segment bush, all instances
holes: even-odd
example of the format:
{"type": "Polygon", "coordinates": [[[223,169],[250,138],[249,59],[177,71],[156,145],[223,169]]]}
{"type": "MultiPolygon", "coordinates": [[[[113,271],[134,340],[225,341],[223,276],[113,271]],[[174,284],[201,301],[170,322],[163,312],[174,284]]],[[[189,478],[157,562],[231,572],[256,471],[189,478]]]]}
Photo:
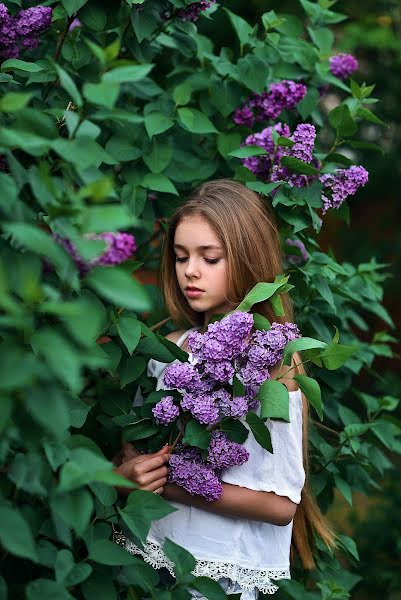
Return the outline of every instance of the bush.
{"type": "MultiPolygon", "coordinates": [[[[170,327],[155,284],[142,284],[144,271],[156,268],[164,226],[173,209],[193,185],[210,178],[234,177],[265,196],[277,212],[301,333],[333,342],[359,347],[340,371],[319,371],[327,424],[311,419],[312,485],[324,511],[331,505],[335,487],[352,504],[352,490],[368,493],[391,466],[385,450],[399,450],[400,425],[391,415],[397,402],[389,395],[374,396],[354,386],[354,379],[364,369],[372,370],[375,356],[392,356],[388,331],[370,331],[368,314],[378,315],[390,330],[394,326],[381,301],[387,266],[372,259],[361,264],[339,263],[332,252],[320,249],[318,235],[325,218],[339,217],[339,227],[350,222],[345,196],[367,181],[358,160],[364,145],[357,137],[360,121],[383,125],[370,108],[372,87],[332,75],[328,59],[334,52],[332,26],[346,17],[321,4],[301,0],[305,20],[268,11],[253,26],[222,5],[214,4],[205,12],[183,0],[114,1],[66,0],[52,3],[52,23],[45,9],[21,12],[15,2],[0,6],[3,95],[0,100],[1,206],[0,320],[1,338],[1,459],[2,467],[0,537],[6,560],[0,587],[4,596],[44,600],[48,598],[186,598],[192,559],[174,545],[167,551],[183,573],[172,593],[151,567],[109,541],[123,504],[113,487],[122,481],[113,471],[110,459],[119,448],[122,432],[129,439],[156,435],[153,429],[139,432],[138,426],[123,427],[138,385],[148,394],[155,385],[144,373],[150,356],[169,363],[175,357],[160,334],[170,327]],[[325,97],[328,87],[342,97],[330,112],[325,97]],[[315,143],[313,129],[296,128],[305,122],[319,132],[315,143]],[[222,30],[231,44],[221,45],[222,30]]],[[[294,598],[347,598],[358,577],[343,569],[318,541],[317,570],[307,574],[296,564],[293,581],[280,583],[280,594],[294,598]]],[[[152,520],[168,513],[169,505],[156,495],[134,492],[127,502],[133,536],[143,540],[152,520]]],[[[359,558],[355,542],[343,534],[340,546],[352,567],[359,558]]],[[[209,599],[219,597],[213,582],[205,580],[203,592],[209,599]]]]}

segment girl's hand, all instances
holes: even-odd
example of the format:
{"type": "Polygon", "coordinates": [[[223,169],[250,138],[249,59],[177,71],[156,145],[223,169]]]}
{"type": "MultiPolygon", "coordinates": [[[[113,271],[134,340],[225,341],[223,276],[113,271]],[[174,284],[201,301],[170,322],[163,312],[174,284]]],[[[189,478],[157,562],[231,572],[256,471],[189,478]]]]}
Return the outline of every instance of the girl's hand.
{"type": "MultiPolygon", "coordinates": [[[[160,495],[164,490],[164,486],[167,482],[168,468],[166,465],[170,456],[170,447],[165,445],[162,449],[155,453],[145,454],[140,455],[136,449],[128,448],[125,451],[125,456],[129,457],[133,453],[138,453],[131,458],[126,458],[114,471],[125,477],[137,485],[139,489],[151,491],[160,495]]],[[[117,487],[117,491],[123,495],[128,495],[133,488],[117,487]]],[[[123,447],[123,456],[124,454],[124,445],[123,447]]]]}

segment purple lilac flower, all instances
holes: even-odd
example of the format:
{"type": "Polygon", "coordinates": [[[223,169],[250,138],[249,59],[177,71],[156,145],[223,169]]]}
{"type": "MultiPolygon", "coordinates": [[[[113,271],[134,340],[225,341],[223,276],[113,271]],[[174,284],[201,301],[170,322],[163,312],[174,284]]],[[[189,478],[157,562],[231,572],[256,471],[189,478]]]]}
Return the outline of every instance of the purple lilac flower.
{"type": "Polygon", "coordinates": [[[255,93],[248,97],[243,107],[235,110],[233,117],[234,122],[238,125],[244,125],[249,127],[253,127],[255,121],[262,121],[270,119],[275,120],[284,109],[292,109],[303,99],[307,91],[306,85],[289,80],[283,80],[279,82],[271,84],[268,91],[264,91],[260,94],[255,93]]]}
{"type": "Polygon", "coordinates": [[[179,409],[174,403],[174,398],[171,396],[165,396],[152,408],[153,416],[163,425],[167,425],[176,419],[179,415],[179,409]]]}
{"type": "Polygon", "coordinates": [[[251,330],[253,325],[253,317],[250,313],[239,311],[235,311],[222,319],[208,325],[207,331],[202,335],[197,332],[192,333],[188,338],[188,343],[194,357],[202,361],[219,361],[223,360],[228,361],[243,352],[245,348],[245,341],[251,330]]]}
{"type": "Polygon", "coordinates": [[[200,495],[209,501],[217,500],[222,495],[222,485],[212,468],[201,462],[200,454],[194,449],[189,449],[181,452],[172,454],[169,461],[169,472],[168,479],[170,483],[175,483],[183,488],[192,495],[200,495]]]}
{"type": "Polygon", "coordinates": [[[349,77],[353,72],[359,68],[359,64],[356,58],[352,55],[344,53],[341,53],[330,57],[329,62],[330,72],[331,70],[332,74],[341,79],[345,79],[349,77]]]}
{"type": "Polygon", "coordinates": [[[242,381],[246,385],[255,386],[259,386],[266,380],[270,378],[270,374],[267,368],[263,369],[263,370],[256,367],[251,363],[248,363],[246,366],[239,370],[238,374],[242,381]]]}
{"type": "Polygon", "coordinates": [[[290,264],[299,264],[307,262],[309,259],[309,255],[302,241],[298,239],[293,240],[289,238],[285,240],[285,245],[297,248],[300,252],[301,255],[290,254],[286,254],[285,257],[286,261],[290,264]]]}
{"type": "Polygon", "coordinates": [[[222,431],[214,431],[212,434],[208,452],[207,462],[215,469],[229,468],[233,466],[238,466],[244,464],[249,458],[249,453],[241,444],[231,441],[222,431]]]}
{"type": "Polygon", "coordinates": [[[362,166],[352,166],[347,169],[338,169],[332,174],[324,174],[319,178],[323,185],[322,197],[323,203],[323,215],[331,208],[338,209],[347,197],[355,194],[357,190],[368,182],[368,171],[362,166]]]}
{"type": "Polygon", "coordinates": [[[85,275],[89,270],[96,266],[102,266],[119,264],[127,260],[136,249],[136,244],[135,237],[130,234],[122,232],[105,232],[100,234],[85,234],[84,237],[88,239],[99,240],[104,240],[107,244],[106,249],[98,256],[88,261],[81,256],[72,241],[57,234],[53,234],[54,239],[63,246],[66,251],[70,254],[77,266],[81,275],[85,275]]]}
{"type": "Polygon", "coordinates": [[[73,31],[74,29],[82,27],[82,23],[78,18],[74,18],[69,28],[69,31],[73,31]]]}
{"type": "Polygon", "coordinates": [[[232,379],[234,375],[234,369],[230,361],[221,360],[223,361],[210,361],[204,363],[204,372],[216,381],[220,383],[229,383],[232,379]]]}
{"type": "Polygon", "coordinates": [[[119,264],[129,258],[136,249],[136,242],[134,237],[130,234],[122,232],[105,232],[98,235],[92,234],[88,234],[87,238],[107,241],[107,248],[103,253],[92,261],[92,265],[108,265],[119,264]]]}
{"type": "Polygon", "coordinates": [[[164,383],[167,389],[175,389],[189,391],[196,389],[200,381],[200,377],[194,366],[188,363],[173,363],[166,368],[164,376],[164,383]]]}
{"type": "Polygon", "coordinates": [[[200,0],[197,2],[193,2],[187,7],[180,9],[177,13],[178,17],[184,21],[189,20],[193,22],[197,21],[201,12],[207,9],[217,1],[215,0],[200,0]]]}
{"type": "Polygon", "coordinates": [[[278,147],[274,157],[274,142],[272,136],[272,132],[275,131],[280,136],[289,137],[290,133],[290,130],[287,124],[278,123],[273,126],[265,128],[260,132],[247,137],[241,146],[256,145],[265,149],[267,153],[266,155],[256,156],[246,158],[242,161],[245,167],[247,168],[260,178],[265,180],[269,179],[272,166],[279,163],[281,157],[284,153],[283,148],[278,147]]]}
{"type": "Polygon", "coordinates": [[[21,11],[15,16],[9,15],[7,7],[2,3],[0,3],[0,55],[5,58],[15,58],[19,56],[21,47],[31,50],[35,48],[39,45],[38,36],[50,26],[52,19],[52,8],[43,6],[32,7],[21,11]]]}
{"type": "Polygon", "coordinates": [[[227,416],[231,417],[240,418],[246,415],[248,411],[248,404],[246,396],[241,396],[233,397],[230,393],[225,390],[217,390],[214,394],[218,404],[220,411],[223,416],[227,416]]]}
{"type": "MultiPolygon", "coordinates": [[[[313,151],[316,135],[315,127],[311,124],[307,123],[301,123],[296,128],[293,134],[290,138],[294,143],[290,148],[284,148],[282,151],[282,156],[288,156],[296,158],[310,164],[313,159],[313,151]]],[[[294,174],[285,166],[273,165],[271,175],[271,181],[287,181],[290,186],[294,187],[305,187],[311,178],[301,174],[294,174]]]]}
{"type": "Polygon", "coordinates": [[[214,425],[218,423],[219,419],[219,407],[214,394],[198,393],[185,393],[181,401],[181,406],[183,410],[188,410],[196,420],[203,424],[214,425]]]}

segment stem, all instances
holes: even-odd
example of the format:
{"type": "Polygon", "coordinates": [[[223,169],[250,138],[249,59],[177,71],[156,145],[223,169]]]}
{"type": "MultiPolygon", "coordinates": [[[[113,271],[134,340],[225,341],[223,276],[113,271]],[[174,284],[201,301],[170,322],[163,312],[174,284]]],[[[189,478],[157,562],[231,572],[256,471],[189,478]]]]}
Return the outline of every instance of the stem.
{"type": "MultiPolygon", "coordinates": [[[[61,37],[57,46],[56,51],[54,57],[54,61],[57,62],[60,56],[63,45],[65,41],[71,24],[75,17],[73,14],[67,20],[66,28],[61,37]]],[[[50,92],[58,80],[58,76],[54,81],[49,84],[44,94],[43,101],[45,101],[49,95],[50,92]]]]}
{"type": "Polygon", "coordinates": [[[170,453],[172,453],[175,447],[182,436],[184,432],[185,427],[189,420],[190,420],[190,416],[187,416],[183,421],[180,430],[171,447],[170,453]]]}
{"type": "MultiPolygon", "coordinates": [[[[293,370],[297,368],[303,364],[305,364],[312,361],[309,359],[307,360],[302,362],[298,364],[296,364],[288,369],[284,374],[280,376],[277,380],[285,378],[288,373],[293,370]]],[[[280,366],[280,371],[283,366],[283,360],[280,366]]]]}
{"type": "Polygon", "coordinates": [[[313,424],[318,427],[336,436],[336,437],[340,437],[340,433],[339,432],[335,430],[330,428],[316,420],[312,420],[313,424]]]}

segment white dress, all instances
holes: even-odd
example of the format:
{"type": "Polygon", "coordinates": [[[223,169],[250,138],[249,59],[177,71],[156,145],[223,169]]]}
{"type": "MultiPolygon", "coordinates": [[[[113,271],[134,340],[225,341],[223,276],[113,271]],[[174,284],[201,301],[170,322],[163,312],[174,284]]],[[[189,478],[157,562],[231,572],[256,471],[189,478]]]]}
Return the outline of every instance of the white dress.
{"type": "MultiPolygon", "coordinates": [[[[176,502],[169,502],[180,510],[152,523],[145,546],[141,549],[129,540],[124,538],[125,548],[132,553],[140,555],[155,568],[165,567],[174,575],[173,566],[162,550],[164,539],[169,538],[193,554],[197,562],[193,573],[198,576],[207,576],[219,581],[227,593],[241,593],[241,600],[252,600],[258,598],[258,591],[268,594],[274,594],[278,588],[272,581],[279,579],[290,579],[290,563],[289,559],[293,521],[285,526],[278,526],[268,523],[220,515],[176,502]]],[[[224,469],[221,476],[223,482],[259,491],[271,492],[289,498],[299,505],[305,480],[302,451],[302,396],[299,390],[289,392],[290,412],[290,423],[267,419],[266,423],[271,435],[274,454],[265,451],[255,440],[251,432],[243,446],[250,452],[250,459],[242,465],[224,469]]],[[[167,364],[151,359],[148,365],[148,375],[157,377],[157,389],[163,389],[163,375],[167,364]]],[[[176,343],[181,345],[195,327],[184,333],[176,343]]],[[[141,402],[140,392],[134,400],[135,406],[141,402]]]]}

